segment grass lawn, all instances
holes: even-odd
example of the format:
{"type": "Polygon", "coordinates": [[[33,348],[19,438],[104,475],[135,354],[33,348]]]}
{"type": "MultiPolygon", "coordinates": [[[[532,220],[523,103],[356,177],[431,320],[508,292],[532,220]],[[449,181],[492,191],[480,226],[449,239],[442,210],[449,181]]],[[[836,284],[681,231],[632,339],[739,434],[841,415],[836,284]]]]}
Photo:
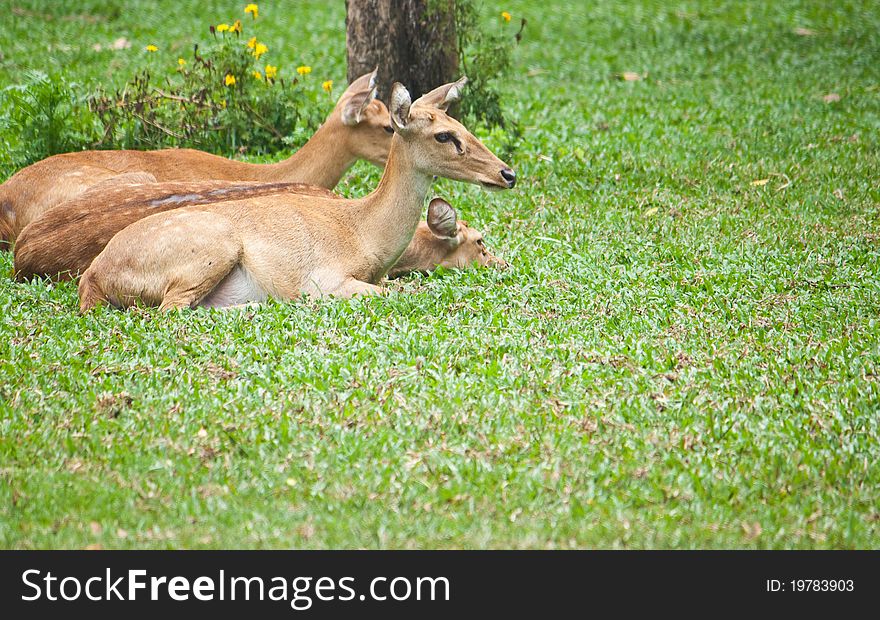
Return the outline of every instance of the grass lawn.
{"type": "MultiPolygon", "coordinates": [[[[581,2],[507,0],[484,5],[486,21],[510,29],[522,15],[529,22],[504,89],[506,107],[526,128],[512,163],[522,181],[514,192],[490,193],[444,180],[434,188],[485,234],[491,248],[513,264],[509,271],[449,272],[405,278],[388,297],[347,301],[273,303],[248,311],[100,311],[80,317],[73,284],[12,283],[10,253],[0,258],[0,547],[228,547],[515,548],[628,547],[863,548],[880,546],[880,6],[875,1],[581,2]],[[616,78],[621,71],[640,74],[636,82],[616,78]],[[499,18],[501,9],[515,16],[510,26],[499,18]]],[[[87,87],[120,84],[138,65],[173,61],[208,24],[234,19],[246,3],[235,0],[78,1],[0,0],[0,87],[16,83],[26,68],[55,69],[87,87]],[[94,52],[122,35],[133,43],[129,50],[94,52]],[[152,42],[161,50],[149,58],[142,49],[152,42]]],[[[285,71],[305,62],[314,67],[313,77],[344,83],[344,3],[318,1],[260,2],[261,31],[285,71]]],[[[346,194],[362,194],[378,180],[378,171],[359,164],[339,187],[346,194]]]]}

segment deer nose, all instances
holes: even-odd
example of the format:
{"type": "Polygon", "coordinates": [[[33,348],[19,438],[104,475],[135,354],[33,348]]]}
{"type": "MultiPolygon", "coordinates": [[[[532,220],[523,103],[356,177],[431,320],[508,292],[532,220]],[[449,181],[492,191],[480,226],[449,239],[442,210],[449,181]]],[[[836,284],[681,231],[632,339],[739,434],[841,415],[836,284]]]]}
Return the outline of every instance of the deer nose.
{"type": "Polygon", "coordinates": [[[503,179],[506,181],[508,188],[513,188],[516,183],[516,175],[514,171],[510,168],[502,169],[500,173],[503,179]]]}
{"type": "Polygon", "coordinates": [[[492,258],[488,265],[490,265],[497,269],[504,270],[508,269],[510,266],[510,264],[504,260],[496,256],[492,256],[492,258]]]}

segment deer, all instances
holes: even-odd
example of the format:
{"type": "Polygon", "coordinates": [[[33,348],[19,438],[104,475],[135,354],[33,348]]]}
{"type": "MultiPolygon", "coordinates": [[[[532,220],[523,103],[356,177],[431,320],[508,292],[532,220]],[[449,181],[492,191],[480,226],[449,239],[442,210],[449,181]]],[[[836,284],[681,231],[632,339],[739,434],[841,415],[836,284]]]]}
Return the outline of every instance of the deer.
{"type": "Polygon", "coordinates": [[[353,81],[341,96],[324,123],[300,149],[283,161],[266,164],[245,163],[193,149],[177,148],[149,151],[125,150],[102,151],[94,150],[54,155],[20,170],[0,186],[0,249],[9,248],[28,224],[50,209],[76,197],[91,187],[112,187],[119,183],[149,180],[158,182],[212,180],[302,183],[332,189],[357,160],[364,159],[380,167],[385,165],[393,131],[389,124],[387,107],[376,97],[376,70],[353,81]]]}
{"type": "Polygon", "coordinates": [[[385,169],[377,187],[363,198],[341,199],[290,193],[201,205],[159,213],[139,220],[117,233],[81,276],[78,288],[81,313],[107,303],[119,309],[141,304],[167,310],[201,307],[223,308],[263,302],[269,298],[288,300],[303,296],[348,298],[353,296],[383,294],[379,282],[399,259],[413,238],[434,175],[493,189],[512,189],[516,183],[516,173],[445,111],[458,98],[466,81],[465,77],[430,91],[413,102],[407,89],[400,83],[393,84],[389,105],[393,135],[385,169]]]}
{"type": "MultiPolygon", "coordinates": [[[[269,183],[212,181],[155,183],[149,176],[137,178],[138,173],[133,173],[126,182],[120,182],[110,188],[94,187],[75,198],[51,210],[24,228],[14,246],[14,278],[19,281],[40,277],[71,281],[85,271],[114,235],[132,223],[153,214],[196,205],[254,198],[273,194],[294,193],[339,199],[337,194],[320,187],[295,183],[269,183]]],[[[506,262],[490,254],[484,244],[482,234],[462,220],[458,220],[456,210],[446,201],[436,197],[430,202],[426,221],[419,222],[412,240],[387,276],[393,279],[414,272],[428,273],[440,266],[450,269],[462,269],[472,266],[506,267],[506,262]]]]}
{"type": "Polygon", "coordinates": [[[387,273],[388,279],[395,279],[416,272],[425,274],[433,271],[439,267],[455,270],[465,269],[471,266],[499,268],[503,269],[510,266],[507,262],[489,252],[485,244],[483,234],[458,217],[454,208],[442,198],[436,197],[429,202],[426,221],[419,222],[412,240],[403,253],[387,273]]]}

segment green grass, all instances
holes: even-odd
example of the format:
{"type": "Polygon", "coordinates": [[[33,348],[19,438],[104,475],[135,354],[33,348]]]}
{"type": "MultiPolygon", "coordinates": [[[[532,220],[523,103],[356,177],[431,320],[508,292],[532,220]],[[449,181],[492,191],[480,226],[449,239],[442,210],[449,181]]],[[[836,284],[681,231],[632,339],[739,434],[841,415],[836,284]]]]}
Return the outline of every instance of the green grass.
{"type": "MultiPolygon", "coordinates": [[[[270,303],[256,310],[225,312],[102,311],[79,317],[74,285],[0,281],[0,547],[468,547],[621,547],[874,548],[880,543],[880,210],[880,9],[875,2],[545,2],[486,3],[486,19],[505,28],[496,13],[505,9],[530,21],[503,94],[526,131],[512,162],[523,182],[512,192],[490,194],[444,180],[437,187],[513,266],[509,271],[448,272],[406,279],[386,298],[345,301],[270,303]],[[614,78],[624,70],[647,75],[634,83],[614,78]]],[[[148,60],[141,49],[148,43],[187,49],[191,35],[242,10],[243,2],[97,0],[80,4],[2,0],[0,87],[30,68],[55,67],[84,84],[115,84],[148,60]],[[128,51],[94,53],[92,45],[121,35],[133,41],[128,51]]],[[[315,66],[314,77],[344,83],[344,3],[314,2],[260,3],[263,33],[288,70],[303,61],[315,66]]],[[[359,164],[340,189],[359,194],[375,183],[379,173],[359,164]]],[[[0,272],[11,272],[11,256],[0,256],[0,272]]],[[[179,52],[160,50],[170,64],[179,52]]]]}

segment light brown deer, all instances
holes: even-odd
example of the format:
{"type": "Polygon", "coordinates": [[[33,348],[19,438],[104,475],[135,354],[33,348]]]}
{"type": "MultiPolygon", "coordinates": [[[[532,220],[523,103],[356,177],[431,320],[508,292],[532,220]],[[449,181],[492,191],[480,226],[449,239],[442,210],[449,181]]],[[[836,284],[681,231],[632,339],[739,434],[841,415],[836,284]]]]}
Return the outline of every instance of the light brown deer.
{"type": "Polygon", "coordinates": [[[375,98],[375,71],[356,79],[346,90],[325,122],[305,145],[286,160],[271,164],[255,164],[232,160],[193,149],[169,149],[154,151],[117,150],[113,151],[85,151],[52,156],[21,170],[0,186],[0,249],[14,241],[26,225],[50,209],[73,198],[99,183],[105,187],[142,178],[158,181],[220,180],[306,183],[332,189],[355,161],[364,159],[380,166],[386,163],[392,132],[386,106],[375,98]]]}
{"type": "Polygon", "coordinates": [[[440,198],[433,198],[429,204],[427,216],[427,221],[420,221],[409,245],[387,274],[388,278],[397,278],[410,273],[417,272],[428,273],[441,266],[447,269],[464,269],[471,266],[504,268],[509,265],[503,260],[491,254],[485,246],[482,233],[468,225],[466,221],[458,219],[455,209],[447,202],[440,198]]]}
{"type": "Polygon", "coordinates": [[[80,308],[84,312],[105,301],[121,308],[140,303],[165,309],[199,306],[224,307],[263,301],[269,297],[291,300],[303,294],[343,296],[381,293],[378,283],[400,257],[412,239],[434,175],[497,189],[513,188],[516,174],[444,110],[457,99],[466,78],[433,90],[413,103],[403,85],[395,84],[391,93],[390,116],[394,134],[385,171],[377,189],[363,198],[350,200],[288,194],[198,206],[161,213],[140,220],[117,233],[84,273],[79,284],[80,308]]]}
{"type": "MultiPolygon", "coordinates": [[[[116,233],[138,220],[154,214],[189,206],[289,193],[338,198],[336,194],[326,189],[302,184],[211,181],[153,183],[147,178],[137,179],[132,174],[131,183],[118,182],[109,188],[95,186],[68,202],[49,211],[26,227],[17,240],[14,250],[14,273],[17,280],[22,281],[37,277],[72,279],[83,273],[116,233]]],[[[389,273],[389,277],[397,277],[414,271],[429,272],[441,265],[447,268],[465,268],[475,264],[479,266],[504,266],[504,262],[490,254],[483,245],[482,234],[458,219],[455,210],[446,202],[436,197],[429,206],[427,222],[420,220],[412,241],[389,273]]]]}

